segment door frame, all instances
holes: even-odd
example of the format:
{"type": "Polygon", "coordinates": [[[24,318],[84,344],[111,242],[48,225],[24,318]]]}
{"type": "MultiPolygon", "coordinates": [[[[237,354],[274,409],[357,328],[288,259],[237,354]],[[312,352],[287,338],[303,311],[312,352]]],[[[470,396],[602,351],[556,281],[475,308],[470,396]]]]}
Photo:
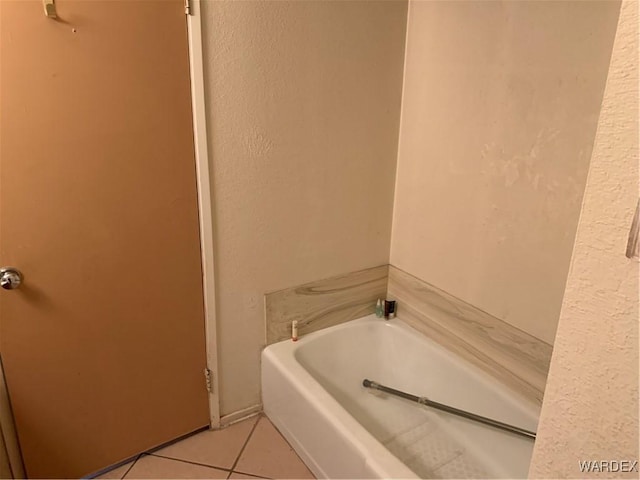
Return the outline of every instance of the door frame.
{"type": "Polygon", "coordinates": [[[191,90],[198,202],[204,301],[206,349],[207,367],[210,373],[209,411],[211,428],[220,428],[220,420],[218,356],[214,257],[214,241],[211,178],[208,149],[205,98],[201,4],[201,0],[190,0],[189,5],[190,9],[187,20],[191,90]]]}

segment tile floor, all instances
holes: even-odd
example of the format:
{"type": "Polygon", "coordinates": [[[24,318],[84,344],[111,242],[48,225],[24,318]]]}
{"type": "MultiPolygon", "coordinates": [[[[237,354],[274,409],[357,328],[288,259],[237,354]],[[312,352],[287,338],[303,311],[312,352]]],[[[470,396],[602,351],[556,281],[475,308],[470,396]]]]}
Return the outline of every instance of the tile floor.
{"type": "Polygon", "coordinates": [[[262,478],[285,479],[315,479],[312,474],[266,416],[260,415],[216,431],[204,431],[149,454],[143,454],[135,461],[117,468],[96,478],[109,479],[188,479],[243,479],[262,478]]]}

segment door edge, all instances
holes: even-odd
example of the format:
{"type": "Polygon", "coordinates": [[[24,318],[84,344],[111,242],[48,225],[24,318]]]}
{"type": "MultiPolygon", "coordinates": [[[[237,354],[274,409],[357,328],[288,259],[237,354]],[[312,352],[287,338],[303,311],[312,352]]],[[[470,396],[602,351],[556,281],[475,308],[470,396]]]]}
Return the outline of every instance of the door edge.
{"type": "Polygon", "coordinates": [[[201,0],[191,0],[189,11],[186,15],[188,39],[192,106],[199,217],[205,320],[205,329],[207,368],[211,373],[211,377],[207,383],[210,388],[209,399],[210,427],[220,428],[220,408],[216,310],[212,200],[211,189],[211,173],[209,163],[205,101],[201,0]]]}

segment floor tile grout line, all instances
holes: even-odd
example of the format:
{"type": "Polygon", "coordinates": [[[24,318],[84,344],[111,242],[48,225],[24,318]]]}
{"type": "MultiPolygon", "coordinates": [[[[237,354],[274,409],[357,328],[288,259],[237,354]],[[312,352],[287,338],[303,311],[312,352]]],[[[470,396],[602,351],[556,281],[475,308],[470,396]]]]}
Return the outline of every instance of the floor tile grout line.
{"type": "Polygon", "coordinates": [[[140,458],[144,455],[146,454],[142,453],[140,454],[138,454],[135,459],[131,464],[127,470],[125,472],[121,478],[121,480],[125,479],[125,478],[129,473],[131,470],[135,465],[140,458]]]}
{"type": "Polygon", "coordinates": [[[242,471],[236,470],[234,470],[230,473],[234,474],[232,473],[243,475],[247,475],[253,478],[268,480],[275,480],[270,477],[261,476],[254,474],[249,473],[242,471]]]}
{"type": "Polygon", "coordinates": [[[195,430],[180,436],[169,441],[161,444],[157,446],[144,451],[141,453],[148,454],[152,454],[158,451],[160,451],[168,447],[172,446],[206,431],[210,430],[210,426],[204,426],[195,430]]]}
{"type": "Polygon", "coordinates": [[[269,477],[266,477],[257,475],[242,471],[234,470],[225,467],[210,465],[202,463],[171,457],[150,453],[143,453],[138,455],[136,459],[132,463],[127,470],[121,479],[124,479],[129,472],[141,457],[145,456],[149,456],[166,459],[166,460],[175,461],[218,470],[224,471],[230,474],[236,473],[242,475],[246,475],[256,479],[273,480],[269,477]]]}
{"type": "MultiPolygon", "coordinates": [[[[256,416],[255,422],[248,434],[231,467],[225,467],[192,461],[154,453],[150,451],[140,453],[136,456],[122,476],[121,480],[126,479],[134,467],[141,458],[145,456],[149,456],[189,464],[206,468],[214,469],[228,473],[227,480],[234,474],[251,477],[256,479],[273,480],[272,478],[235,469],[248,445],[261,419],[267,418],[263,413],[256,416]]],[[[288,445],[290,449],[292,447],[288,445]]]]}
{"type": "Polygon", "coordinates": [[[315,479],[315,476],[308,466],[306,464],[300,457],[297,452],[278,428],[266,417],[269,421],[273,427],[278,433],[282,439],[286,442],[287,445],[290,449],[297,457],[300,461],[311,474],[315,479]]]}
{"type": "Polygon", "coordinates": [[[231,468],[214,465],[211,465],[193,461],[172,457],[156,454],[148,454],[148,455],[160,458],[181,462],[205,467],[210,468],[221,470],[228,472],[232,472],[231,468]]]}
{"type": "Polygon", "coordinates": [[[239,461],[254,433],[262,417],[267,418],[263,413],[256,416],[256,420],[241,448],[231,468],[229,468],[201,463],[162,455],[150,452],[149,451],[138,454],[120,479],[124,480],[130,473],[133,468],[142,457],[146,456],[150,456],[164,459],[218,470],[228,472],[227,479],[229,479],[233,474],[237,474],[251,477],[251,478],[267,480],[274,480],[269,477],[254,474],[235,469],[239,461]]]}
{"type": "Polygon", "coordinates": [[[240,458],[251,438],[258,424],[262,418],[263,414],[257,415],[257,419],[249,434],[246,439],[239,452],[231,468],[231,473],[227,476],[227,480],[229,478],[231,474],[234,470],[240,458]]]}
{"type": "Polygon", "coordinates": [[[139,453],[134,459],[129,467],[121,478],[120,480],[124,480],[126,476],[135,465],[140,458],[145,455],[153,455],[152,452],[157,451],[161,449],[179,442],[204,431],[210,427],[200,427],[198,429],[181,436],[152,449],[139,453]]]}

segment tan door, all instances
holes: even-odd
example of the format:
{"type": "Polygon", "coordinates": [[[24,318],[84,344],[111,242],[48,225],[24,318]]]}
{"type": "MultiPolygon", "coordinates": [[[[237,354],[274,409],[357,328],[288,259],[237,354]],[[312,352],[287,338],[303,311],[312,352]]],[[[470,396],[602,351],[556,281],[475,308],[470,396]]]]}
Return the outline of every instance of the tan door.
{"type": "Polygon", "coordinates": [[[205,340],[186,25],[182,0],[132,1],[94,0],[56,0],[59,19],[46,18],[41,1],[0,1],[0,265],[16,266],[25,276],[20,289],[0,292],[0,347],[28,476],[33,477],[79,477],[209,424],[208,405],[203,372],[205,365],[205,340]]]}

